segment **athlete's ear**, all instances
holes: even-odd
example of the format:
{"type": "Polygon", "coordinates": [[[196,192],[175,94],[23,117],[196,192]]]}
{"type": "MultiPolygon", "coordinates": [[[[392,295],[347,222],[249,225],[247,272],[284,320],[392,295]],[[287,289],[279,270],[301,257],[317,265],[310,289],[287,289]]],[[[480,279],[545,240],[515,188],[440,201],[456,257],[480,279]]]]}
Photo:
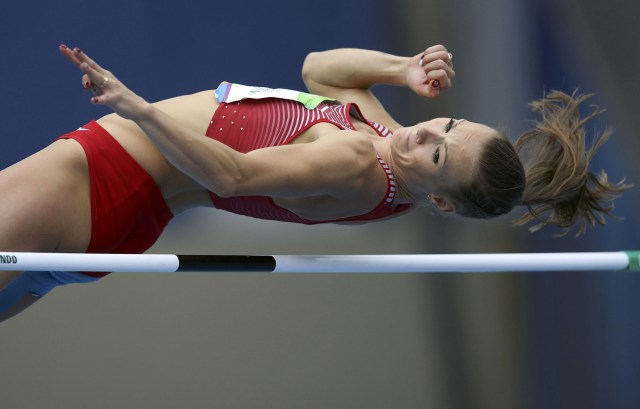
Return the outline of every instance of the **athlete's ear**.
{"type": "Polygon", "coordinates": [[[431,195],[430,198],[431,202],[434,206],[436,208],[441,211],[448,212],[455,212],[456,210],[455,204],[448,199],[440,196],[435,196],[431,195]]]}

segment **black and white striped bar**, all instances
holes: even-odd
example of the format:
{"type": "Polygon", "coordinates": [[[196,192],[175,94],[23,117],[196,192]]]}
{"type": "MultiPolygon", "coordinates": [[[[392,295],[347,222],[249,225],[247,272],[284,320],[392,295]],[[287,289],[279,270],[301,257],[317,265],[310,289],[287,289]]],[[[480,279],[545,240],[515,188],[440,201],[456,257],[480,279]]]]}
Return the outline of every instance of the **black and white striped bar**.
{"type": "Polygon", "coordinates": [[[103,272],[259,272],[282,273],[415,273],[460,272],[474,273],[489,272],[582,271],[640,271],[640,251],[619,251],[611,252],[537,253],[443,254],[345,255],[283,255],[261,256],[217,255],[126,254],[33,253],[21,252],[0,253],[0,270],[27,271],[80,271],[103,272]]]}

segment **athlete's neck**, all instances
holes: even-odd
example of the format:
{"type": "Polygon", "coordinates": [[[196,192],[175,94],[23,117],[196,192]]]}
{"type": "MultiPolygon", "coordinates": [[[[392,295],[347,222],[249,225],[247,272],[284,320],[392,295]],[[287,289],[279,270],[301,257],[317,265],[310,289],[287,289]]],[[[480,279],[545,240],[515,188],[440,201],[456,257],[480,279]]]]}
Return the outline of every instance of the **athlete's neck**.
{"type": "Polygon", "coordinates": [[[369,124],[362,121],[358,118],[352,115],[350,118],[353,125],[356,129],[359,132],[381,139],[380,136],[369,124]]]}
{"type": "Polygon", "coordinates": [[[373,145],[379,157],[382,158],[392,171],[396,185],[396,193],[394,201],[394,204],[412,204],[416,202],[404,187],[403,177],[402,173],[397,171],[391,147],[391,138],[382,138],[378,137],[372,140],[373,145]]]}

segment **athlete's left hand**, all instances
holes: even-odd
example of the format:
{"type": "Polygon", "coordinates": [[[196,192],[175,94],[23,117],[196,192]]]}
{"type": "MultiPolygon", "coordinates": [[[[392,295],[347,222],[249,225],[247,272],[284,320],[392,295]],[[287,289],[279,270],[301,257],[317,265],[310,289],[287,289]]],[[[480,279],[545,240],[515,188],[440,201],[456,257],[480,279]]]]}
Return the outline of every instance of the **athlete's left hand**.
{"type": "Polygon", "coordinates": [[[109,71],[103,68],[90,58],[88,55],[78,48],[70,48],[64,45],[60,45],[59,50],[67,59],[83,73],[82,80],[83,88],[92,91],[94,95],[91,99],[92,104],[109,106],[112,110],[124,118],[129,119],[134,119],[145,114],[149,105],[145,100],[129,89],[121,82],[109,71]]]}
{"type": "Polygon", "coordinates": [[[407,84],[416,94],[430,98],[435,98],[439,96],[441,91],[451,88],[455,73],[452,62],[452,56],[443,45],[437,45],[428,48],[423,52],[411,58],[407,69],[406,78],[407,84]]]}

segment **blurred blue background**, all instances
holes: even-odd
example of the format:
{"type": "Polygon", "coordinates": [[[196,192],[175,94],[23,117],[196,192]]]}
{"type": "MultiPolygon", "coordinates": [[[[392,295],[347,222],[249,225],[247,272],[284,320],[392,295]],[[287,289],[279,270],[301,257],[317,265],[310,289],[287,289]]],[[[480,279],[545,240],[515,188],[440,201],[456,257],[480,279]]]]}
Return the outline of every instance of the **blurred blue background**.
{"type": "MultiPolygon", "coordinates": [[[[194,275],[187,277],[113,275],[97,285],[58,289],[33,309],[0,327],[0,407],[10,408],[57,407],[123,407],[402,408],[637,408],[640,404],[640,329],[636,318],[640,305],[640,277],[626,272],[560,272],[540,274],[333,276],[194,275]]],[[[57,45],[79,46],[141,95],[152,101],[215,87],[222,80],[276,87],[303,88],[299,70],[307,52],[340,47],[370,48],[401,55],[415,55],[431,45],[443,43],[455,54],[456,79],[453,89],[437,101],[424,101],[404,89],[379,87],[375,91],[400,123],[411,124],[434,116],[462,117],[506,128],[513,138],[526,129],[530,115],[527,102],[554,88],[597,93],[591,101],[609,109],[593,125],[593,131],[612,125],[617,131],[597,156],[592,170],[606,169],[611,179],[638,184],[640,61],[637,51],[639,5],[633,2],[584,0],[388,1],[261,2],[164,1],[26,1],[6,3],[0,16],[0,37],[5,45],[0,62],[2,168],[47,145],[58,136],[108,112],[89,103],[89,95],[82,91],[79,73],[58,54],[57,45]]],[[[510,226],[510,217],[491,222],[443,218],[419,211],[407,217],[370,226],[282,226],[276,223],[252,221],[212,211],[194,211],[176,218],[153,251],[184,253],[319,254],[607,251],[640,248],[636,188],[616,201],[616,214],[624,218],[593,229],[581,237],[553,237],[558,231],[549,228],[533,234],[510,226]]]]}

